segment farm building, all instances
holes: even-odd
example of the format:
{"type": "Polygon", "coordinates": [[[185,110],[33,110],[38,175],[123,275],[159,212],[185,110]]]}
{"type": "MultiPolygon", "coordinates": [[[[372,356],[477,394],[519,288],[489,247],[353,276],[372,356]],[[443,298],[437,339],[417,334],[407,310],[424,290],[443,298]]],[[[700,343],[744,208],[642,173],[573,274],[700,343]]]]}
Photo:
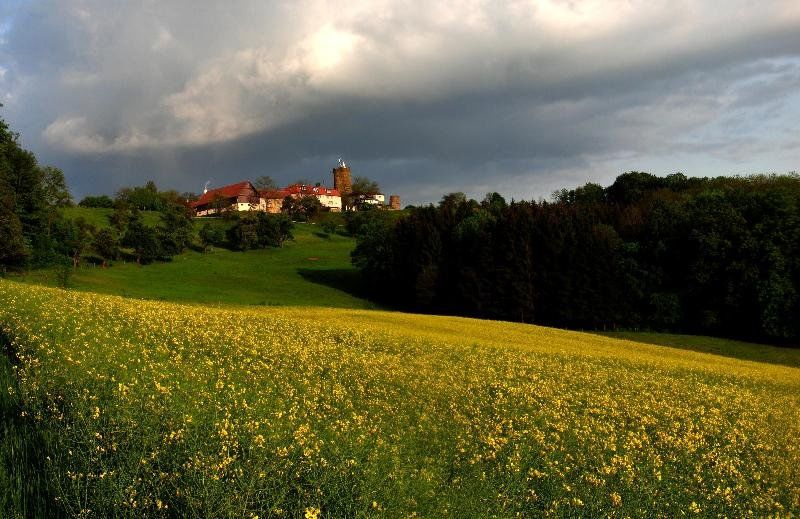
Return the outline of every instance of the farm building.
{"type": "Polygon", "coordinates": [[[385,196],[380,193],[366,193],[355,195],[355,203],[358,204],[378,205],[382,206],[385,205],[385,196]]]}
{"type": "Polygon", "coordinates": [[[218,213],[226,209],[231,208],[238,211],[247,211],[255,209],[260,205],[261,200],[258,192],[251,182],[247,181],[242,182],[204,191],[201,197],[192,204],[197,216],[206,216],[218,213]]]}
{"type": "Polygon", "coordinates": [[[199,199],[192,204],[197,216],[208,216],[230,209],[238,211],[264,211],[270,213],[280,213],[284,200],[288,197],[299,199],[306,196],[315,196],[326,209],[335,212],[342,211],[341,197],[338,190],[322,186],[313,186],[301,184],[294,184],[282,189],[258,191],[250,181],[243,181],[238,183],[205,191],[199,199]]]}
{"type": "Polygon", "coordinates": [[[281,212],[284,201],[286,197],[291,196],[290,192],[284,189],[278,189],[276,190],[265,190],[259,192],[260,198],[263,203],[263,208],[260,209],[272,214],[276,214],[281,212]]]}
{"type": "MultiPolygon", "coordinates": [[[[349,167],[339,158],[339,165],[332,170],[334,184],[333,188],[320,185],[294,184],[279,189],[259,191],[251,182],[245,181],[205,191],[202,196],[192,204],[197,216],[209,216],[225,210],[248,211],[252,210],[273,213],[281,212],[284,200],[288,197],[297,199],[309,196],[315,196],[324,208],[330,211],[337,212],[344,210],[351,210],[360,205],[366,204],[384,207],[386,203],[385,196],[380,193],[353,193],[349,167]],[[348,207],[343,206],[343,196],[347,199],[348,207]]],[[[392,195],[389,209],[399,209],[399,196],[392,195]]]]}

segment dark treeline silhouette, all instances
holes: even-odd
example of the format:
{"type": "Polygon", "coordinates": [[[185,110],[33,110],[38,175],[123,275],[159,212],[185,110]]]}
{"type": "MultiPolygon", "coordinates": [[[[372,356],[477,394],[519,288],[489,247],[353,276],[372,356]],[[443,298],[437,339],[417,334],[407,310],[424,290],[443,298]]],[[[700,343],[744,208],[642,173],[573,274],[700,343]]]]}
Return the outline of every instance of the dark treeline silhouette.
{"type": "Polygon", "coordinates": [[[679,173],[662,178],[645,173],[624,173],[607,189],[595,184],[555,193],[552,201],[506,203],[500,195],[492,193],[479,203],[460,194],[446,195],[438,205],[412,209],[397,222],[378,218],[359,227],[353,261],[371,284],[382,283],[394,303],[408,309],[528,322],[562,327],[598,329],[640,328],[718,335],[796,344],[800,335],[800,180],[796,174],[745,177],[688,178],[679,173]]]}
{"type": "Polygon", "coordinates": [[[56,259],[69,256],[71,236],[77,231],[72,224],[62,218],[60,209],[73,203],[61,171],[56,168],[39,165],[33,153],[20,147],[18,134],[11,131],[5,121],[0,118],[0,272],[13,269],[50,264],[56,259]]]}

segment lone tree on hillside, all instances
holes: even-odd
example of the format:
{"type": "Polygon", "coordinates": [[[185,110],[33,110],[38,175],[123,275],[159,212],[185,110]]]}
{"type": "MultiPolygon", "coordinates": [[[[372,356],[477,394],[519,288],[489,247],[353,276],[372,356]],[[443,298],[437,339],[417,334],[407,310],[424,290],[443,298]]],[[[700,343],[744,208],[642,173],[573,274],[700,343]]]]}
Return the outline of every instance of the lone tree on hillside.
{"type": "Polygon", "coordinates": [[[156,229],[145,225],[139,212],[135,210],[131,213],[126,232],[122,242],[124,245],[132,248],[138,264],[143,264],[150,263],[156,259],[161,255],[161,246],[156,229]]]}
{"type": "Polygon", "coordinates": [[[106,268],[109,260],[115,260],[119,255],[119,239],[116,233],[110,228],[104,228],[97,231],[94,236],[92,243],[92,248],[102,260],[102,267],[106,268]]]}
{"type": "Polygon", "coordinates": [[[236,219],[234,224],[227,230],[226,234],[229,247],[234,250],[243,251],[259,248],[259,240],[256,214],[247,212],[241,215],[236,219]]]}
{"type": "Polygon", "coordinates": [[[322,212],[324,208],[316,196],[311,195],[305,196],[298,199],[288,196],[284,200],[282,206],[282,212],[288,215],[292,220],[299,221],[307,221],[312,219],[322,212]]]}
{"type": "Polygon", "coordinates": [[[188,207],[178,203],[167,203],[161,212],[159,225],[157,231],[161,244],[162,252],[167,255],[176,255],[182,253],[191,243],[193,231],[193,224],[188,207]]]}
{"type": "Polygon", "coordinates": [[[108,216],[109,221],[116,230],[119,233],[123,235],[130,217],[130,213],[128,204],[124,202],[119,201],[114,203],[114,212],[108,216]]]}
{"type": "Polygon", "coordinates": [[[68,189],[63,172],[56,167],[46,166],[41,169],[42,173],[43,194],[46,202],[49,206],[56,207],[68,207],[73,205],[72,197],[68,189]]]}
{"type": "Polygon", "coordinates": [[[77,268],[80,263],[81,258],[84,253],[90,246],[92,242],[92,237],[95,232],[95,227],[91,224],[85,221],[82,217],[78,217],[73,223],[68,224],[64,244],[72,260],[73,268],[77,268]]]}
{"type": "Polygon", "coordinates": [[[213,225],[209,222],[206,222],[204,226],[200,229],[199,234],[200,243],[204,252],[209,248],[209,246],[222,244],[225,239],[225,231],[218,225],[213,225]]]}
{"type": "Polygon", "coordinates": [[[294,226],[291,220],[284,215],[271,215],[268,217],[271,221],[271,225],[267,226],[267,230],[264,233],[266,243],[271,246],[283,247],[283,244],[288,240],[294,239],[293,232],[293,228],[294,226]]]}

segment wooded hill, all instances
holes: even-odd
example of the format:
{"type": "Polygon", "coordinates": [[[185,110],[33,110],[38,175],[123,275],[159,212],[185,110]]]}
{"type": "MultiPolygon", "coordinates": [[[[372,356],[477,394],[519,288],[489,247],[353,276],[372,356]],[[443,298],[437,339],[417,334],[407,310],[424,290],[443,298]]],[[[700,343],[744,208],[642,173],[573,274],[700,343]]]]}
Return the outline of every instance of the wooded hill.
{"type": "Polygon", "coordinates": [[[394,299],[407,309],[528,322],[562,327],[595,329],[646,328],[795,343],[800,337],[800,178],[796,174],[743,177],[689,178],[679,173],[662,178],[647,173],[633,172],[620,175],[610,187],[589,184],[576,189],[557,192],[551,201],[507,203],[495,192],[479,203],[460,194],[446,195],[439,205],[414,209],[395,223],[372,222],[361,229],[353,261],[372,282],[385,282],[394,299]]]}

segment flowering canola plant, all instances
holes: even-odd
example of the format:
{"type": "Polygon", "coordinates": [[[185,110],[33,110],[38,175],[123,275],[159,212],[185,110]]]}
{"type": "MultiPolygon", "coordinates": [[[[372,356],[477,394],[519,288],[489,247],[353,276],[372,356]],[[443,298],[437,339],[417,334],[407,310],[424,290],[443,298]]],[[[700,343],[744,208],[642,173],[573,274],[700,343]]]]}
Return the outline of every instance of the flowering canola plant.
{"type": "Polygon", "coordinates": [[[529,325],[385,312],[311,308],[214,308],[143,301],[25,285],[0,280],[0,330],[19,360],[16,369],[26,411],[43,431],[46,475],[59,490],[56,500],[69,515],[292,517],[391,516],[477,517],[550,516],[786,516],[800,513],[800,368],[742,360],[529,325]]]}

